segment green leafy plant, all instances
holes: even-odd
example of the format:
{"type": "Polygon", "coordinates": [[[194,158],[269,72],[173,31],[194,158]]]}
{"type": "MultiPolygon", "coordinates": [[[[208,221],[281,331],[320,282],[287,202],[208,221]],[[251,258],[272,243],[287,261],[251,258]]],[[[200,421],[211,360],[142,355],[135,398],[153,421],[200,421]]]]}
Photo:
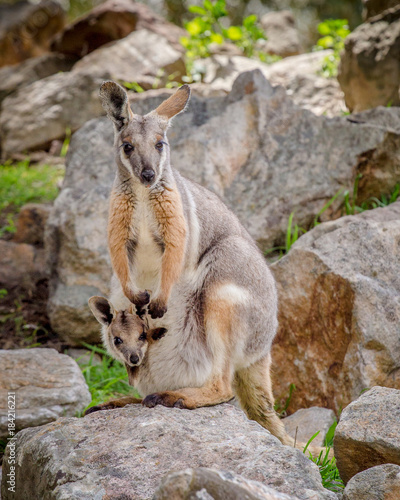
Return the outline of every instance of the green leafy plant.
{"type": "MultiPolygon", "coordinates": [[[[316,458],[308,450],[309,458],[318,466],[321,477],[323,487],[334,492],[341,492],[344,488],[344,484],[340,477],[335,457],[330,458],[330,452],[332,448],[334,433],[338,422],[335,422],[330,428],[325,439],[325,452],[323,449],[316,458]]],[[[302,452],[306,454],[309,446],[321,431],[317,431],[308,441],[302,452]]]]}
{"type": "Polygon", "coordinates": [[[137,93],[141,93],[145,91],[137,82],[131,82],[124,81],[120,82],[126,89],[131,90],[132,90],[137,93]]]}
{"type": "Polygon", "coordinates": [[[193,61],[210,56],[210,44],[222,44],[225,42],[231,42],[240,48],[246,56],[259,58],[265,62],[271,62],[280,58],[267,55],[257,48],[256,42],[261,39],[266,39],[264,32],[258,22],[257,16],[251,15],[245,18],[241,26],[227,26],[227,13],[225,0],[203,0],[203,6],[190,6],[189,11],[197,16],[184,24],[189,36],[181,37],[181,43],[186,50],[186,54],[187,66],[189,74],[193,76],[193,61]]]}
{"type": "Polygon", "coordinates": [[[320,74],[325,77],[328,78],[336,77],[340,60],[340,53],[344,48],[344,40],[350,33],[347,19],[329,19],[322,22],[318,25],[318,31],[321,36],[313,48],[314,51],[328,49],[332,49],[333,53],[323,59],[320,74]]]}
{"type": "Polygon", "coordinates": [[[88,361],[83,363],[78,359],[81,369],[92,396],[92,401],[85,410],[115,397],[123,395],[132,395],[138,398],[138,395],[128,383],[128,378],[125,366],[119,362],[111,358],[105,350],[99,347],[90,345],[82,342],[82,345],[90,351],[90,357],[88,361]],[[101,361],[96,363],[96,354],[100,355],[101,361]]]}

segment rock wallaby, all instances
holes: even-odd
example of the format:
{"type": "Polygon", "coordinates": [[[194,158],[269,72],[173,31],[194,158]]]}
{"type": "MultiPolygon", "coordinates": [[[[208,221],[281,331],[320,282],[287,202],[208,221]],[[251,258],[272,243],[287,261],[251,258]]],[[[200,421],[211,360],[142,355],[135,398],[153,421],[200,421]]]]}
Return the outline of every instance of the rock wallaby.
{"type": "MultiPolygon", "coordinates": [[[[271,345],[277,329],[277,295],[273,277],[255,243],[236,217],[217,196],[203,187],[181,176],[170,164],[170,148],[167,137],[167,130],[173,117],[185,110],[190,96],[189,86],[184,85],[153,111],[144,116],[135,115],[131,110],[125,89],[110,80],[102,85],[100,94],[103,105],[114,125],[115,133],[114,147],[117,172],[111,195],[108,228],[109,249],[114,272],[110,301],[117,310],[126,310],[132,302],[141,316],[147,311],[152,328],[163,327],[169,332],[147,351],[145,370],[139,369],[135,381],[135,387],[144,398],[142,404],[152,407],[158,404],[189,409],[226,402],[235,395],[250,419],[254,419],[286,444],[292,443],[275,411],[270,377],[271,359],[271,345]]],[[[106,310],[105,321],[111,320],[106,310]]]]}
{"type": "MultiPolygon", "coordinates": [[[[139,366],[146,364],[146,353],[149,345],[162,338],[168,330],[161,328],[149,329],[145,321],[139,317],[133,309],[132,303],[128,310],[116,311],[111,304],[105,297],[95,296],[89,299],[89,306],[96,318],[103,327],[102,332],[103,343],[109,353],[115,358],[125,364],[129,377],[129,382],[132,386],[136,386],[136,380],[139,366]]],[[[141,403],[142,400],[129,397],[126,397],[103,404],[89,408],[84,415],[100,410],[106,410],[125,406],[126,404],[141,403]]]]}

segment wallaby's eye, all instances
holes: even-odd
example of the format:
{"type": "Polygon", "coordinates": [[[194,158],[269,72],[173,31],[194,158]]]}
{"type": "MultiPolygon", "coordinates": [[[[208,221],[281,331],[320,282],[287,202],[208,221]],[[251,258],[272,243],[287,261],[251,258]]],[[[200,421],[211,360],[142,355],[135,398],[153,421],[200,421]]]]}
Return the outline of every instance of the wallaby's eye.
{"type": "Polygon", "coordinates": [[[123,340],[119,337],[114,337],[114,344],[117,346],[123,343],[123,340]]]}
{"type": "Polygon", "coordinates": [[[145,341],[147,337],[145,332],[143,331],[139,338],[140,341],[145,341]]]}
{"type": "Polygon", "coordinates": [[[161,141],[159,141],[155,146],[158,151],[162,151],[164,146],[164,143],[161,141]]]}
{"type": "Polygon", "coordinates": [[[125,154],[129,155],[134,149],[134,146],[129,143],[125,142],[122,145],[123,149],[125,154]]]}

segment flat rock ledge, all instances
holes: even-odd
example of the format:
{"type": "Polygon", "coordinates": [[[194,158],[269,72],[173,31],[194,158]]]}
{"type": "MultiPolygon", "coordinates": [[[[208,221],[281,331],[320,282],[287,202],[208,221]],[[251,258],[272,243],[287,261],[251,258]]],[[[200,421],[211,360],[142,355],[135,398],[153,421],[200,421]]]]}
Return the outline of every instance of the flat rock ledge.
{"type": "Polygon", "coordinates": [[[280,493],[295,495],[298,499],[335,500],[336,495],[323,488],[317,467],[298,450],[283,445],[257,423],[247,419],[243,412],[231,405],[226,404],[192,411],[159,407],[151,409],[136,405],[131,405],[121,409],[93,413],[84,418],[62,418],[55,422],[38,428],[26,429],[17,434],[15,444],[16,461],[15,478],[16,488],[14,494],[8,491],[6,481],[10,466],[8,462],[10,450],[6,449],[3,469],[2,500],[49,499],[67,500],[112,499],[151,499],[162,478],[169,472],[201,467],[230,471],[252,481],[258,481],[280,493]]]}

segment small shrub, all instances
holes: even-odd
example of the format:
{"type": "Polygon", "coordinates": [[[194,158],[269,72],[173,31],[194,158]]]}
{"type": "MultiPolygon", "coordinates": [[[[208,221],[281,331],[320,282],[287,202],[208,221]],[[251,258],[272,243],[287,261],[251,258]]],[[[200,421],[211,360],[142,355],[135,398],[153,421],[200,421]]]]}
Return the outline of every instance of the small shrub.
{"type": "Polygon", "coordinates": [[[338,67],[340,60],[340,54],[344,47],[344,40],[350,33],[347,19],[328,19],[318,25],[318,31],[321,36],[317,42],[317,45],[312,48],[315,51],[327,49],[332,49],[333,53],[323,59],[322,66],[320,72],[321,75],[327,78],[332,78],[337,76],[338,67]]]}
{"type": "Polygon", "coordinates": [[[188,73],[194,81],[200,79],[200,75],[196,75],[193,66],[193,62],[198,59],[210,57],[210,44],[222,44],[226,42],[232,43],[239,47],[247,57],[252,57],[257,58],[265,62],[273,62],[281,58],[274,56],[270,56],[257,48],[257,41],[261,39],[266,39],[263,29],[259,25],[257,16],[251,15],[245,18],[241,26],[226,26],[227,22],[227,13],[225,0],[203,0],[203,6],[190,6],[189,11],[197,16],[191,20],[184,24],[189,36],[181,37],[181,43],[186,50],[186,60],[188,73]]]}

